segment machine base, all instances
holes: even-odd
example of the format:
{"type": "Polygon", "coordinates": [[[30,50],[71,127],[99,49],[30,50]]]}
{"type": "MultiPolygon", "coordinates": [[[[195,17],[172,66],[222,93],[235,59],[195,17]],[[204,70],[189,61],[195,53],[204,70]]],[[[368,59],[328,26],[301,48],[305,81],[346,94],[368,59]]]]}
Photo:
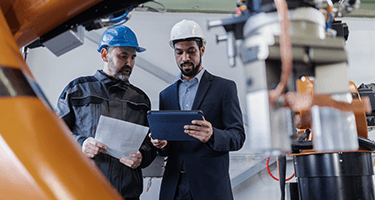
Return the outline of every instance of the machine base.
{"type": "Polygon", "coordinates": [[[371,152],[350,152],[346,153],[340,152],[335,153],[329,153],[302,155],[294,156],[294,160],[295,174],[298,180],[299,196],[300,200],[375,200],[374,192],[373,177],[373,170],[371,152]]]}

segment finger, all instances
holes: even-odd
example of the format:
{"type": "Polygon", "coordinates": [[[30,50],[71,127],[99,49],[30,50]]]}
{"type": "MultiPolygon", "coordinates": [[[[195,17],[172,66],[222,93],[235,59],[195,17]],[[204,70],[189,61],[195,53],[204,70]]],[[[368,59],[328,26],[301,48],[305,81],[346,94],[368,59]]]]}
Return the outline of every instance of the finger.
{"type": "Polygon", "coordinates": [[[90,153],[97,154],[99,150],[99,147],[97,147],[93,145],[87,145],[85,149],[86,152],[90,153]]]}
{"type": "Polygon", "coordinates": [[[133,161],[127,158],[121,158],[120,161],[121,162],[124,164],[129,165],[131,165],[133,161]]]}
{"type": "Polygon", "coordinates": [[[93,138],[91,137],[87,139],[90,145],[91,144],[95,146],[96,146],[97,141],[93,138]]]}
{"type": "Polygon", "coordinates": [[[152,142],[154,146],[158,146],[162,144],[164,141],[161,141],[157,139],[151,139],[151,143],[152,142]]]}
{"type": "Polygon", "coordinates": [[[125,165],[129,167],[131,167],[131,164],[129,160],[125,158],[121,158],[119,161],[125,165]]]}
{"type": "Polygon", "coordinates": [[[99,148],[99,152],[106,154],[107,152],[107,150],[102,148],[99,148]]]}
{"type": "MultiPolygon", "coordinates": [[[[89,142],[88,143],[84,143],[83,147],[84,145],[84,148],[89,149],[93,149],[96,147],[94,145],[89,142]]],[[[98,148],[97,146],[96,148],[98,148]]]]}
{"type": "Polygon", "coordinates": [[[96,154],[95,150],[89,149],[85,149],[83,152],[84,154],[91,158],[95,156],[97,153],[96,154]]]}
{"type": "Polygon", "coordinates": [[[107,148],[106,145],[103,144],[95,140],[94,138],[90,137],[86,140],[88,140],[88,144],[101,148],[106,149],[107,148]]]}
{"type": "Polygon", "coordinates": [[[85,148],[87,152],[92,153],[95,155],[96,155],[101,152],[102,153],[107,153],[107,150],[105,148],[101,148],[97,146],[95,146],[91,144],[87,146],[85,147],[87,148],[85,148]]]}
{"type": "Polygon", "coordinates": [[[130,157],[139,158],[142,156],[140,152],[139,151],[136,153],[132,153],[131,152],[130,157]]]}
{"type": "Polygon", "coordinates": [[[185,130],[184,132],[192,137],[193,137],[205,143],[206,141],[207,143],[207,138],[211,137],[210,136],[209,129],[204,129],[200,130],[185,130]]]}
{"type": "Polygon", "coordinates": [[[205,132],[199,131],[189,130],[184,133],[187,133],[189,135],[198,139],[204,138],[207,134],[205,132]]]}
{"type": "Polygon", "coordinates": [[[159,140],[157,139],[152,139],[151,137],[151,142],[154,143],[159,143],[159,140]]]}
{"type": "Polygon", "coordinates": [[[150,137],[152,143],[156,143],[160,141],[157,139],[153,139],[151,133],[149,133],[149,137],[150,137]]]}
{"type": "Polygon", "coordinates": [[[184,132],[186,133],[190,136],[195,138],[201,141],[203,141],[201,140],[205,137],[204,136],[195,131],[187,130],[184,132]]]}
{"type": "Polygon", "coordinates": [[[107,146],[99,142],[98,143],[97,141],[95,146],[100,147],[98,148],[106,149],[107,147],[107,146]]]}
{"type": "Polygon", "coordinates": [[[204,121],[202,120],[192,120],[192,122],[191,123],[195,125],[202,125],[203,122],[204,124],[204,121]]]}
{"type": "Polygon", "coordinates": [[[184,126],[185,130],[190,131],[196,131],[197,132],[204,131],[209,127],[201,126],[196,126],[192,125],[194,126],[188,126],[185,128],[184,126]]]}
{"type": "Polygon", "coordinates": [[[142,155],[138,150],[137,155],[137,159],[139,163],[137,164],[140,165],[141,164],[143,157],[142,155]]]}
{"type": "Polygon", "coordinates": [[[152,144],[157,148],[164,148],[162,147],[166,146],[167,142],[166,140],[161,140],[161,141],[156,139],[155,140],[151,140],[152,144]]]}
{"type": "Polygon", "coordinates": [[[152,141],[152,144],[156,147],[158,147],[160,145],[160,141],[152,141]]]}
{"type": "Polygon", "coordinates": [[[193,120],[192,123],[193,124],[197,126],[209,127],[209,123],[210,124],[208,121],[204,120],[193,120]]]}
{"type": "Polygon", "coordinates": [[[184,132],[189,135],[198,139],[199,139],[200,135],[201,136],[200,132],[193,130],[185,130],[184,132]]]}
{"type": "Polygon", "coordinates": [[[85,154],[90,158],[92,158],[96,155],[93,154],[85,154]]]}
{"type": "Polygon", "coordinates": [[[184,128],[186,130],[195,130],[199,128],[199,126],[193,125],[185,125],[184,128]]]}
{"type": "Polygon", "coordinates": [[[165,147],[167,144],[168,143],[167,140],[164,140],[160,141],[160,143],[157,148],[161,148],[160,149],[165,147]]]}
{"type": "Polygon", "coordinates": [[[191,129],[185,129],[184,132],[190,135],[191,134],[193,133],[191,129]]]}
{"type": "Polygon", "coordinates": [[[122,163],[129,167],[134,169],[138,167],[138,165],[132,160],[124,158],[121,158],[120,161],[122,163]]]}

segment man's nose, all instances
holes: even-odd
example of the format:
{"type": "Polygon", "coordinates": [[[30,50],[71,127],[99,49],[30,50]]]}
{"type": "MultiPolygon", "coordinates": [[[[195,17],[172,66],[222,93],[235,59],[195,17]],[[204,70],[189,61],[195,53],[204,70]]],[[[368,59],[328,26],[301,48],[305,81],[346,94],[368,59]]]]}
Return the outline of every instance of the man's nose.
{"type": "Polygon", "coordinates": [[[182,56],[184,62],[187,61],[191,60],[190,59],[189,54],[185,52],[184,52],[182,56]]]}
{"type": "Polygon", "coordinates": [[[128,57],[125,61],[125,65],[131,66],[131,64],[133,60],[131,57],[128,57]]]}

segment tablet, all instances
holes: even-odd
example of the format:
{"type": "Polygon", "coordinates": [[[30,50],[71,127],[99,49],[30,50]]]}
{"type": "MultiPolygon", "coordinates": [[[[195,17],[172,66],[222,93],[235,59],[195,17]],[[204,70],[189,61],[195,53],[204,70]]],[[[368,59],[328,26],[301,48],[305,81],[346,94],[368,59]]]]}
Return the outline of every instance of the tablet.
{"type": "Polygon", "coordinates": [[[184,131],[184,125],[192,125],[191,120],[203,120],[202,115],[203,117],[203,112],[199,110],[191,110],[187,111],[175,110],[164,110],[162,111],[148,111],[147,116],[149,124],[150,131],[153,139],[165,140],[172,141],[197,141],[197,139],[188,135],[184,131]]]}

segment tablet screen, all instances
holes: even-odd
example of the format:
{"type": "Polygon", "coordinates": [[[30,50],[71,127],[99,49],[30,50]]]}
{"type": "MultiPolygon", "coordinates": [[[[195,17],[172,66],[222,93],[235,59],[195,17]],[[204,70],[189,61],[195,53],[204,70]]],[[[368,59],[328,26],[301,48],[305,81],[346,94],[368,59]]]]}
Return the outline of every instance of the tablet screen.
{"type": "Polygon", "coordinates": [[[184,133],[184,125],[192,125],[191,120],[203,120],[203,115],[202,111],[198,110],[180,111],[182,110],[165,110],[163,111],[148,111],[147,116],[149,124],[150,131],[153,139],[165,140],[172,141],[197,141],[197,139],[188,135],[188,134],[184,133]]]}

